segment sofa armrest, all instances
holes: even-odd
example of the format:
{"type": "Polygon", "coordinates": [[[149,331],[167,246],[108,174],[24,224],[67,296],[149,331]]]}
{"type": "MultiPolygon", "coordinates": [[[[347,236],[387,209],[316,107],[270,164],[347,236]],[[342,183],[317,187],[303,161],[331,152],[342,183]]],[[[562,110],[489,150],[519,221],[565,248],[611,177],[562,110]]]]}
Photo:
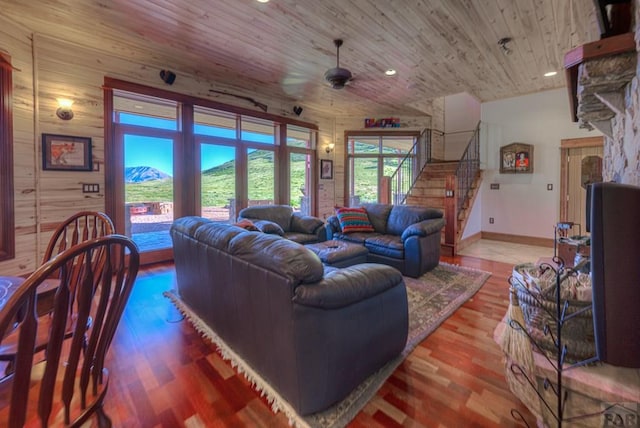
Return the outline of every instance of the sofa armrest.
{"type": "Polygon", "coordinates": [[[327,240],[335,239],[334,238],[334,234],[340,233],[342,232],[339,221],[338,217],[335,215],[331,215],[333,216],[328,217],[325,224],[326,230],[327,240]]]}
{"type": "Polygon", "coordinates": [[[324,237],[324,221],[317,217],[302,214],[298,212],[294,212],[291,218],[290,231],[295,232],[309,234],[314,235],[318,235],[322,232],[324,237]]]}
{"type": "Polygon", "coordinates": [[[438,218],[434,219],[430,219],[421,221],[421,222],[410,225],[409,227],[405,229],[401,236],[402,241],[404,241],[410,237],[413,236],[425,237],[434,233],[439,233],[445,225],[445,221],[444,218],[438,218]]]}
{"type": "Polygon", "coordinates": [[[324,309],[335,309],[347,306],[377,295],[397,286],[405,287],[402,275],[396,268],[379,264],[365,263],[326,273],[322,280],[313,284],[304,284],[296,287],[293,302],[300,305],[324,309]]]}

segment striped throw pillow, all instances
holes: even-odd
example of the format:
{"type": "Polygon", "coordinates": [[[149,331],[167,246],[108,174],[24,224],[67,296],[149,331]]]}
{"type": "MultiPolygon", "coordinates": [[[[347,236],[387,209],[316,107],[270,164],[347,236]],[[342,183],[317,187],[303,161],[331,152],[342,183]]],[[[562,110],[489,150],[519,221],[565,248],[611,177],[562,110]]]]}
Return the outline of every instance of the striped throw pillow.
{"type": "Polygon", "coordinates": [[[335,210],[343,233],[364,232],[373,232],[374,228],[369,219],[366,210],[363,208],[349,208],[346,207],[335,210]]]}

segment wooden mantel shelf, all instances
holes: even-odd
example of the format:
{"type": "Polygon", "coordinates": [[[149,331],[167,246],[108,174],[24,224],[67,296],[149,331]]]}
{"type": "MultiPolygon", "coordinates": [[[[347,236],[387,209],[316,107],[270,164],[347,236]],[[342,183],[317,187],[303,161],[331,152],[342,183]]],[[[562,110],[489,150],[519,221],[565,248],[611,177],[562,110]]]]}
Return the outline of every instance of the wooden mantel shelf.
{"type": "Polygon", "coordinates": [[[572,120],[577,123],[578,99],[577,95],[578,87],[578,74],[579,66],[586,61],[619,54],[635,51],[636,50],[633,31],[606,38],[579,46],[566,53],[564,59],[564,64],[568,87],[571,113],[572,120]]]}

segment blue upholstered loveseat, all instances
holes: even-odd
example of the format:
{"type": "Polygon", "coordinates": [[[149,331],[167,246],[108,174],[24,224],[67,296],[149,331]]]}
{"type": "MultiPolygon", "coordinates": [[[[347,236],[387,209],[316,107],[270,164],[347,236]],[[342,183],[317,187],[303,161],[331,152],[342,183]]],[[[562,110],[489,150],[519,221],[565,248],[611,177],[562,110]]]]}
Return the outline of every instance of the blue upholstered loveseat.
{"type": "Polygon", "coordinates": [[[410,205],[393,205],[373,203],[367,203],[360,206],[365,209],[368,218],[373,228],[373,232],[359,232],[345,233],[342,229],[338,216],[334,215],[327,219],[327,238],[343,240],[364,245],[370,251],[366,261],[385,264],[398,268],[405,276],[418,277],[437,266],[439,262],[440,252],[441,232],[445,224],[442,211],[437,209],[410,205]]]}

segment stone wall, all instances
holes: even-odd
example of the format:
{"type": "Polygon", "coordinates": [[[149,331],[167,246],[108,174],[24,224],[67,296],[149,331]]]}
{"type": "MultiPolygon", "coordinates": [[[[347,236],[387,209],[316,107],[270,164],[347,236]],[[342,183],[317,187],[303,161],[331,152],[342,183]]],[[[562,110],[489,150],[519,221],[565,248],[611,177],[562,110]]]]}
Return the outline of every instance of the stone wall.
{"type": "MultiPolygon", "coordinates": [[[[624,89],[624,111],[615,115],[611,120],[611,137],[605,137],[603,176],[604,181],[614,181],[627,184],[640,185],[640,134],[638,129],[640,124],[640,89],[639,85],[640,67],[636,59],[636,75],[624,89]]],[[[640,0],[634,0],[635,32],[636,50],[640,52],[640,6],[640,0]]]]}

